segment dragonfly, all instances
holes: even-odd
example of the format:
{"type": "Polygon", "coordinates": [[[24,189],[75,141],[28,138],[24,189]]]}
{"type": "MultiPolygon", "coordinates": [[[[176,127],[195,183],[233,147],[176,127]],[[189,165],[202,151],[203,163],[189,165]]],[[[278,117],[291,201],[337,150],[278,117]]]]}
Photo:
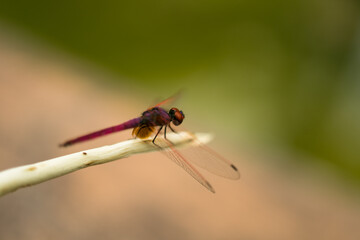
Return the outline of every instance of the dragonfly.
{"type": "Polygon", "coordinates": [[[154,135],[151,142],[160,149],[164,154],[187,172],[196,180],[210,191],[215,193],[214,189],[211,185],[193,165],[193,163],[219,176],[235,180],[240,178],[240,174],[236,166],[231,162],[210,148],[200,143],[193,147],[191,147],[191,158],[185,157],[184,153],[175,148],[173,144],[166,137],[166,130],[169,128],[172,132],[177,133],[171,125],[180,126],[185,118],[185,114],[177,108],[173,107],[168,111],[163,107],[173,101],[175,97],[170,97],[149,108],[141,114],[142,115],[117,125],[100,130],[72,139],[71,139],[59,145],[62,147],[67,147],[82,142],[90,140],[113,133],[129,129],[133,129],[132,134],[135,138],[144,139],[148,139],[154,135]],[[164,138],[159,140],[158,136],[164,128],[164,138]]]}

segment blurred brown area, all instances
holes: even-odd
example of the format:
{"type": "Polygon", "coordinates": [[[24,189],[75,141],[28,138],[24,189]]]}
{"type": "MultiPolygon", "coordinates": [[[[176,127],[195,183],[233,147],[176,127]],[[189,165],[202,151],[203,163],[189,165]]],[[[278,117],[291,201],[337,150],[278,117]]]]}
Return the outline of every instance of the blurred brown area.
{"type": "MultiPolygon", "coordinates": [[[[218,150],[235,161],[242,174],[240,181],[228,181],[204,172],[217,191],[216,195],[208,192],[181,169],[159,153],[139,155],[111,163],[89,168],[34,186],[20,190],[0,198],[0,239],[229,239],[360,239],[359,225],[360,207],[357,196],[343,190],[336,184],[319,181],[311,171],[306,171],[302,174],[292,175],[256,160],[264,155],[224,148],[218,150]]],[[[129,131],[66,149],[58,149],[57,144],[68,138],[124,121],[139,114],[150,103],[139,97],[125,84],[122,91],[94,84],[88,79],[108,76],[70,64],[65,57],[61,61],[52,55],[32,50],[1,35],[0,36],[0,170],[40,161],[89,148],[113,143],[130,137],[129,131]]]]}

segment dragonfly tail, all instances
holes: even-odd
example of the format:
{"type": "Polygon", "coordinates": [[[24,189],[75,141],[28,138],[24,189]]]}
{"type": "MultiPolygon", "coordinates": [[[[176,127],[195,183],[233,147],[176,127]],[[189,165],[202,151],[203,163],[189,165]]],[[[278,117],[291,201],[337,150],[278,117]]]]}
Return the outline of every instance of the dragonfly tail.
{"type": "Polygon", "coordinates": [[[118,125],[107,128],[94,132],[75,138],[67,141],[59,145],[61,147],[65,147],[70,146],[77,143],[86,141],[103,136],[109,134],[136,127],[140,124],[140,118],[135,118],[128,121],[118,125]]]}

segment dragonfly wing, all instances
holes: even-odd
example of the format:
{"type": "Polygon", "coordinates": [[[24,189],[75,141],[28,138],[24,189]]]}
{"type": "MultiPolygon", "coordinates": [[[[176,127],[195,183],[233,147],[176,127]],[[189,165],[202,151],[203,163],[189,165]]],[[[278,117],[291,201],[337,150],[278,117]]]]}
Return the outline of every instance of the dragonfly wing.
{"type": "Polygon", "coordinates": [[[195,167],[191,164],[174,148],[170,142],[164,139],[156,139],[156,144],[161,148],[161,152],[164,154],[178,165],[181,167],[188,173],[196,180],[210,191],[214,193],[215,193],[215,191],[208,181],[201,175],[195,167]]]}
{"type": "Polygon", "coordinates": [[[193,163],[202,168],[212,173],[226,178],[235,180],[240,178],[240,174],[238,170],[234,164],[230,161],[220,155],[210,148],[205,145],[197,139],[194,134],[194,144],[192,147],[182,148],[179,152],[193,163]]]}
{"type": "MultiPolygon", "coordinates": [[[[169,104],[173,103],[180,98],[181,92],[180,90],[179,92],[178,92],[172,96],[164,100],[149,108],[150,109],[154,108],[155,107],[159,107],[165,105],[169,105],[169,104]]],[[[170,106],[166,106],[168,107],[170,106]]]]}
{"type": "Polygon", "coordinates": [[[228,160],[223,157],[210,148],[200,143],[198,146],[188,148],[181,150],[181,153],[188,158],[191,162],[204,169],[212,173],[226,178],[235,180],[240,178],[240,174],[238,170],[235,165],[228,160]]]}

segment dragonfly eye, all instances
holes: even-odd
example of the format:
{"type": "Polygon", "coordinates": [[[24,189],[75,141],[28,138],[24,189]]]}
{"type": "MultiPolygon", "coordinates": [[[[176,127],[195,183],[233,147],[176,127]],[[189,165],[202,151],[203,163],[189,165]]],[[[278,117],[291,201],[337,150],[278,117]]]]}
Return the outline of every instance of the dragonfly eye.
{"type": "Polygon", "coordinates": [[[172,121],[175,126],[180,125],[185,117],[182,111],[179,111],[177,108],[176,111],[174,113],[172,121]]]}
{"type": "Polygon", "coordinates": [[[175,114],[175,110],[173,107],[171,110],[170,108],[169,114],[171,118],[173,118],[175,114]]]}
{"type": "Polygon", "coordinates": [[[184,119],[185,117],[185,116],[183,112],[181,110],[180,112],[183,117],[184,119]]]}

